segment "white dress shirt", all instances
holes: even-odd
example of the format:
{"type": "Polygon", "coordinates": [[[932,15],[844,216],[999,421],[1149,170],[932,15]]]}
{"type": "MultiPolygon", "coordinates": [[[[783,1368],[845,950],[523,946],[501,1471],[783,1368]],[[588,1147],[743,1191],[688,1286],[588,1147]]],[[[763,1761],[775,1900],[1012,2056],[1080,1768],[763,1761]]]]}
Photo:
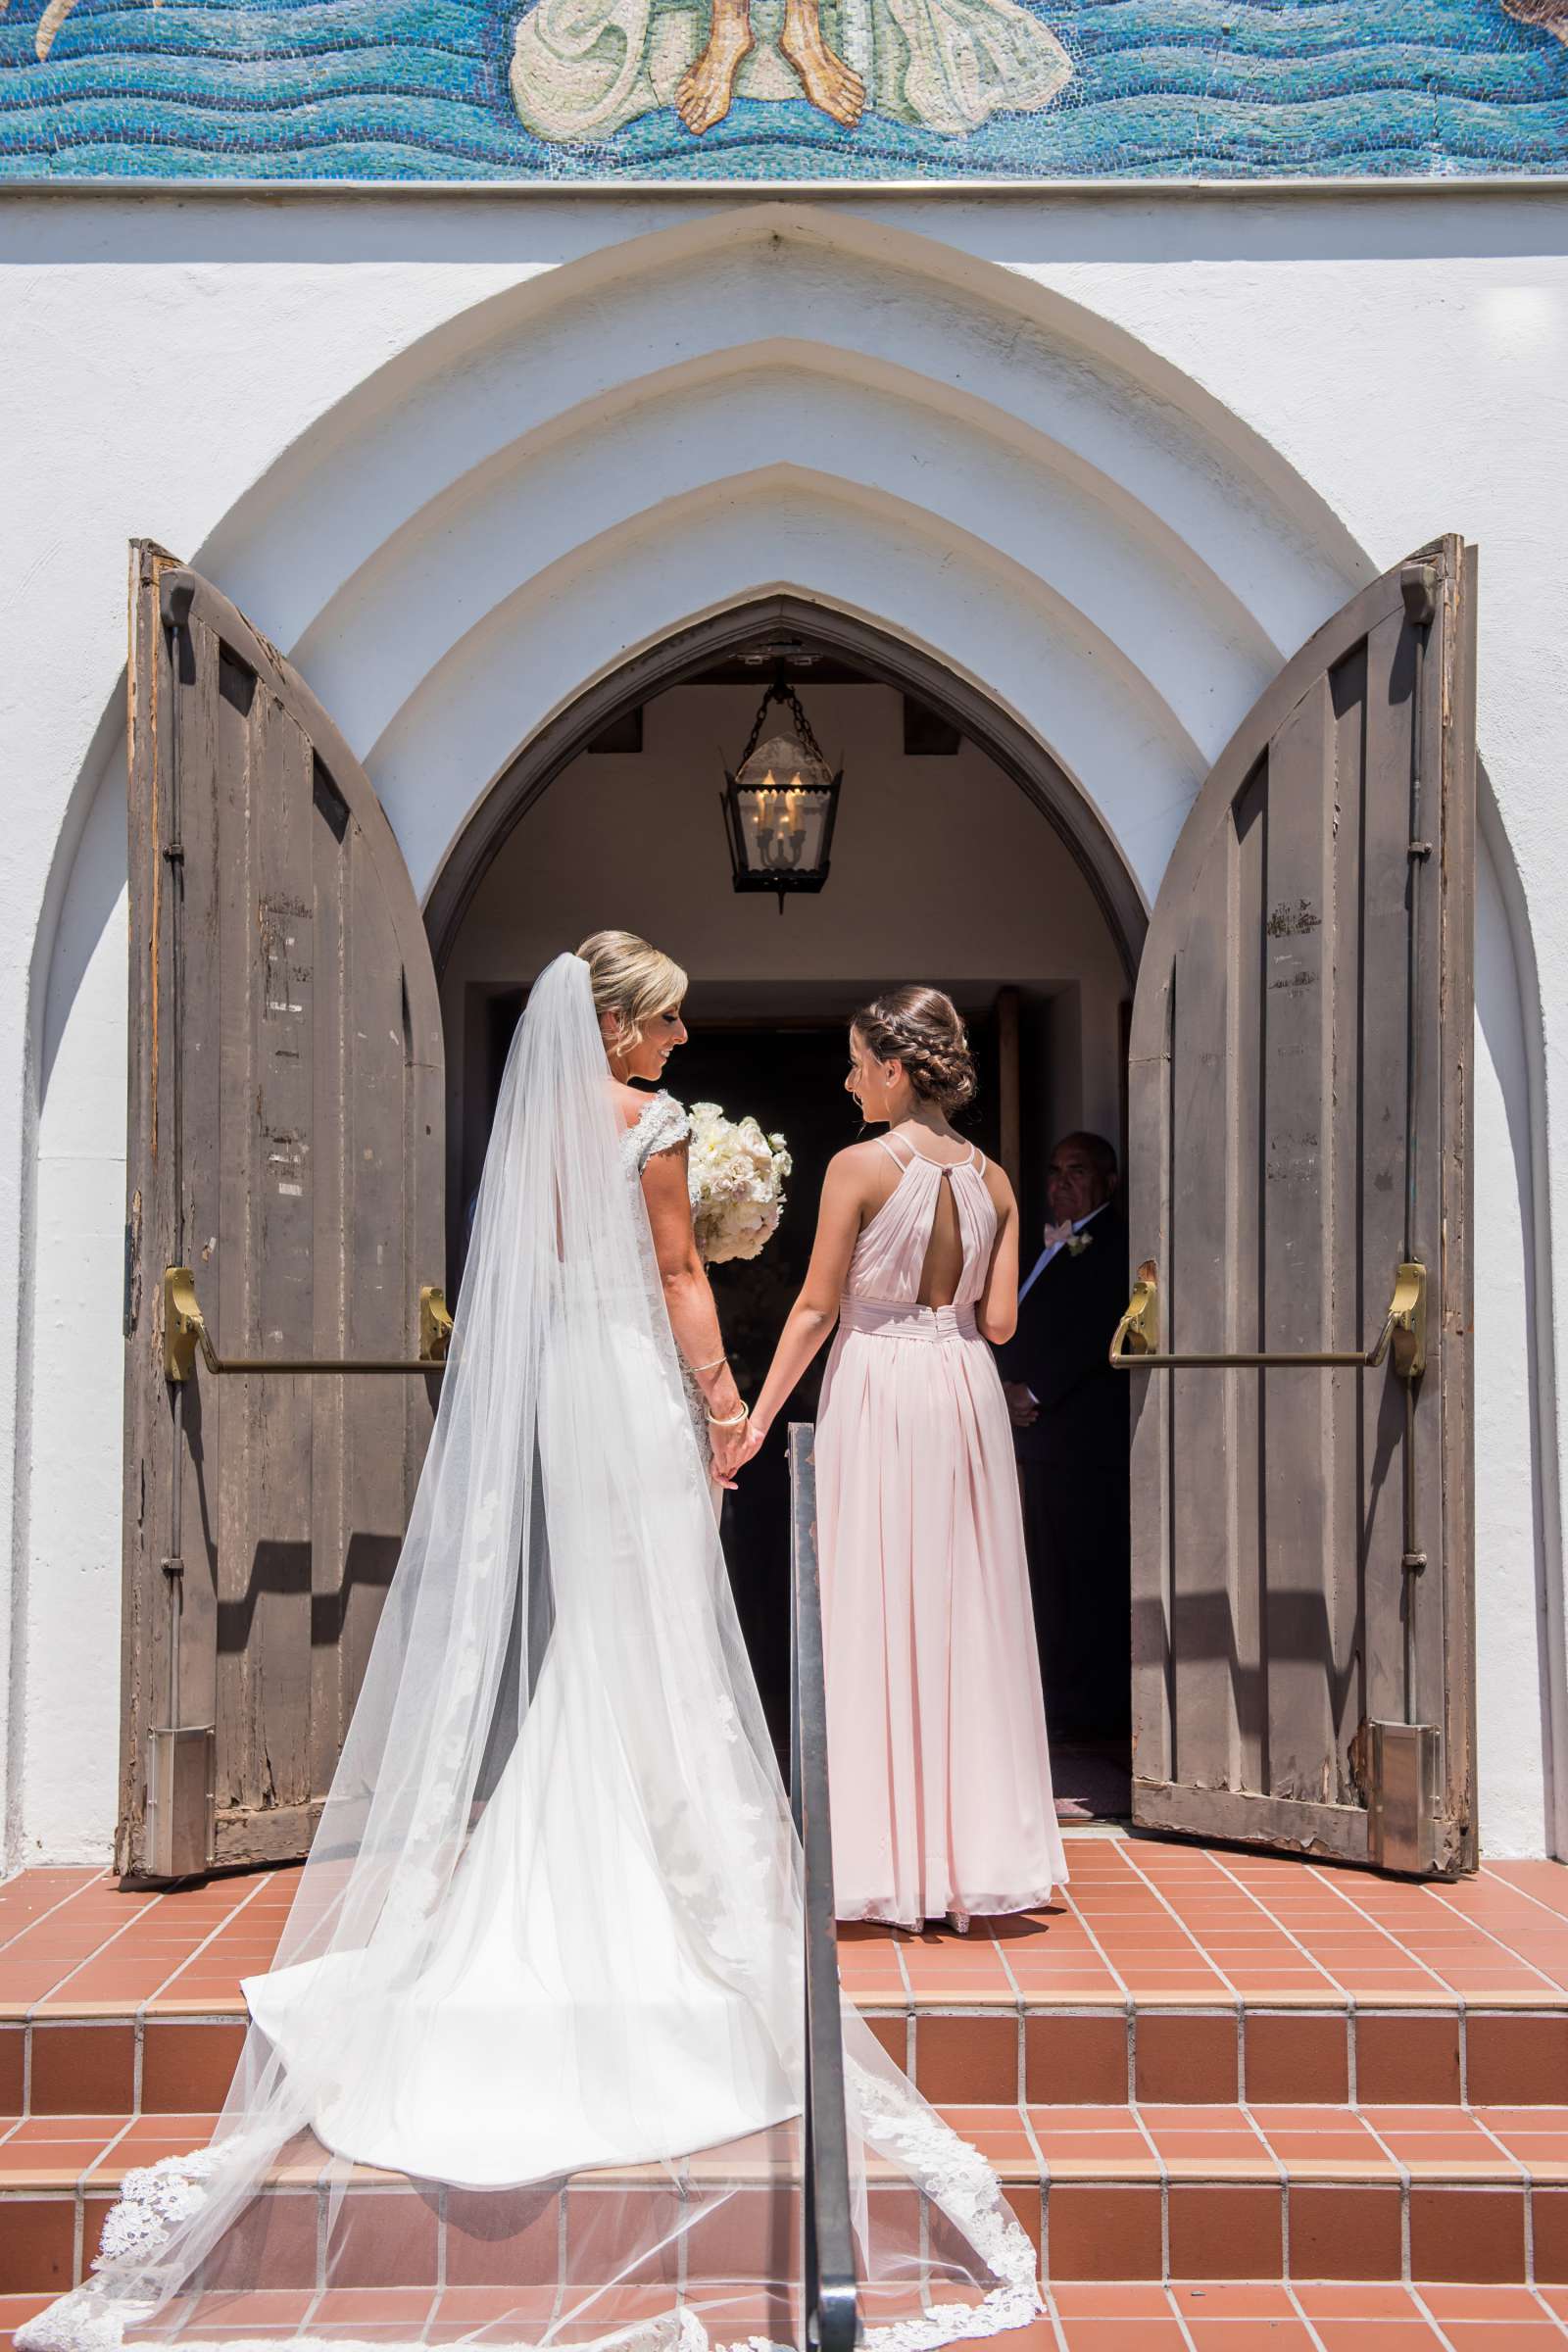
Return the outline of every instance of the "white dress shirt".
{"type": "MultiPolygon", "coordinates": [[[[1067,1246],[1062,1242],[1054,1242],[1043,1250],[1019,1290],[1018,1297],[1020,1305],[1029,1292],[1061,1249],[1067,1246]]],[[[1073,1222],[1072,1232],[1076,1236],[1108,1204],[1102,1202],[1084,1217],[1073,1222]]]]}

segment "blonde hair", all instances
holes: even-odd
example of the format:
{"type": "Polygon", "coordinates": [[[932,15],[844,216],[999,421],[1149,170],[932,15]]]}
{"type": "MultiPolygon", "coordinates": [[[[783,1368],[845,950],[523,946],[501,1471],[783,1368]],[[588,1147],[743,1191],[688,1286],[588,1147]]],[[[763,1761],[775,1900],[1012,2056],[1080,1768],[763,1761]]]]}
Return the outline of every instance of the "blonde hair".
{"type": "Polygon", "coordinates": [[[650,1022],[680,1004],[688,989],[687,975],[679,965],[636,935],[622,930],[603,930],[588,937],[575,952],[588,966],[596,1013],[612,1015],[618,1024],[623,1049],[636,1048],[650,1022]]]}
{"type": "Polygon", "coordinates": [[[879,1062],[900,1061],[917,1096],[934,1102],[949,1115],[974,1098],[978,1079],[964,1022],[949,996],[934,988],[912,983],[881,995],[856,1014],[851,1029],[879,1062]]]}

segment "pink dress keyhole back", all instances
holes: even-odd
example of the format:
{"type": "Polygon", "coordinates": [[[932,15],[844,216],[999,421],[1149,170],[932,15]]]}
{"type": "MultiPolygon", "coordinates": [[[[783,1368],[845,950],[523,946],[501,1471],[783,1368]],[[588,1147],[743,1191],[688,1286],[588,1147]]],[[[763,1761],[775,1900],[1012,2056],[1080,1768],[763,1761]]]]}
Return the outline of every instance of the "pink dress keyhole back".
{"type": "Polygon", "coordinates": [[[815,1447],[836,1898],[839,1918],[917,1927],[927,1919],[1007,1913],[1042,1905],[1068,1875],[1055,1814],[1010,1420],[994,1358],[975,1322],[999,1228],[980,1154],[940,1164],[901,1138],[878,1138],[902,1170],[894,1193],[862,1229],[853,1255],[819,1407],[815,1447]],[[963,1263],[952,1304],[923,1307],[917,1300],[944,1185],[951,1185],[963,1263]]]}

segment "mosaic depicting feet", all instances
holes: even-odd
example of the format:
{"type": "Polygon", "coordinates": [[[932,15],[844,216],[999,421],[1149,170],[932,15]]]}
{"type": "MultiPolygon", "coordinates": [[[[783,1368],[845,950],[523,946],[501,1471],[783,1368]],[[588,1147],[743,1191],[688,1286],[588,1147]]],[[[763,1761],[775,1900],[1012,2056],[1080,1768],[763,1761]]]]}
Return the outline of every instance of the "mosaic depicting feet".
{"type": "Polygon", "coordinates": [[[687,129],[700,136],[730,111],[737,72],[754,45],[747,16],[715,11],[708,44],[678,85],[674,107],[687,129]]]}
{"type": "Polygon", "coordinates": [[[808,102],[847,129],[858,126],[866,104],[866,91],[861,79],[828,45],[822,33],[815,0],[803,5],[790,0],[779,44],[780,50],[799,76],[808,102]]]}

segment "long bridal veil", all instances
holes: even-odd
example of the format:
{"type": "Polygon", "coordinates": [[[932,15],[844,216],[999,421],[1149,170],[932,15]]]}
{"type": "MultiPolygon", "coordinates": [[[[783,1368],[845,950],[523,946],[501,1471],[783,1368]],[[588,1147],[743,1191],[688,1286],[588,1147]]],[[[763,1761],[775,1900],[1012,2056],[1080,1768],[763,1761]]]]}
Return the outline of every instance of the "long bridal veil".
{"type": "MultiPolygon", "coordinates": [[[[564,956],[536,984],[505,1075],[433,1439],[349,1735],[271,1972],[246,1984],[252,2020],[228,2102],[211,2146],[132,2175],[106,2225],[95,2275],[21,2332],[28,2352],[171,2341],[189,2347],[476,2341],[499,2346],[801,2340],[802,1860],[738,1627],[636,1184],[627,1178],[585,965],[564,956]]],[[[926,2106],[849,2006],[844,2007],[855,2215],[868,2330],[903,2352],[1024,2323],[1037,2310],[1032,2251],[987,2165],[926,2106]]]]}

